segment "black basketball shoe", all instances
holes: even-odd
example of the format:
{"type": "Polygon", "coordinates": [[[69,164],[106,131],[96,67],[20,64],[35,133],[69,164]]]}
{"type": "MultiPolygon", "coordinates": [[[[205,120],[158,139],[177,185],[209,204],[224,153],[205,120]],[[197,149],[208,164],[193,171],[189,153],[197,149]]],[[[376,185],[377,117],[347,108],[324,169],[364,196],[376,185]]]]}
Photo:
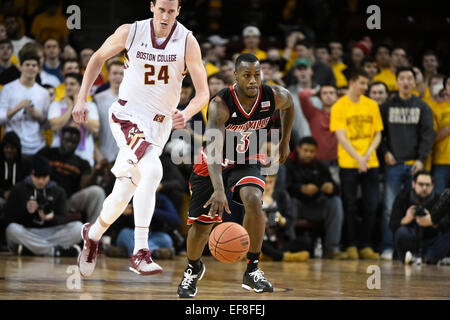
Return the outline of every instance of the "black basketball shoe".
{"type": "Polygon", "coordinates": [[[206,270],[205,265],[201,261],[201,270],[197,273],[193,273],[193,266],[189,264],[184,273],[183,278],[178,288],[177,293],[180,298],[194,298],[197,293],[197,281],[201,280],[206,270]]]}
{"type": "Polygon", "coordinates": [[[258,268],[255,271],[251,272],[246,271],[244,274],[243,279],[242,288],[243,288],[250,291],[252,290],[257,293],[266,292],[273,292],[273,286],[264,276],[264,272],[258,268]]]}

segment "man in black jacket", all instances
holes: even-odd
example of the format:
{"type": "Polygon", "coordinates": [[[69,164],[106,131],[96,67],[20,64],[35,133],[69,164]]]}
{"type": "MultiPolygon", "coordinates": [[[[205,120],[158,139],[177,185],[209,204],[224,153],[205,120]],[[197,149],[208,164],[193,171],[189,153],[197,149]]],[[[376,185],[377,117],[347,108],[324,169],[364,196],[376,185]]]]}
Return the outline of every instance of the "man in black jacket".
{"type": "MultiPolygon", "coordinates": [[[[436,214],[437,211],[434,207],[440,197],[434,192],[433,178],[429,172],[422,170],[414,175],[412,183],[412,189],[404,189],[397,197],[393,205],[390,226],[394,235],[395,245],[397,253],[401,261],[408,264],[414,261],[414,254],[418,259],[423,257],[426,263],[434,264],[447,255],[450,251],[450,227],[445,219],[439,218],[436,214]],[[434,211],[433,215],[429,212],[434,211]]],[[[443,216],[448,218],[449,212],[443,216]]]]}
{"type": "Polygon", "coordinates": [[[6,218],[9,223],[6,232],[6,237],[8,246],[12,252],[20,254],[24,246],[35,255],[56,256],[76,256],[81,250],[76,244],[81,242],[81,221],[66,223],[67,217],[67,209],[65,191],[54,182],[50,180],[50,173],[51,169],[47,159],[38,156],[33,159],[32,174],[23,181],[14,186],[7,200],[5,207],[6,218]]]}
{"type": "Polygon", "coordinates": [[[433,116],[430,107],[424,102],[412,93],[416,86],[415,71],[409,67],[398,68],[396,75],[399,93],[391,99],[387,100],[381,107],[384,130],[380,150],[383,155],[386,164],[385,181],[385,189],[383,215],[381,226],[382,241],[381,246],[382,253],[381,258],[392,260],[393,238],[388,226],[392,206],[395,198],[403,188],[410,189],[412,175],[423,169],[425,161],[429,155],[434,142],[433,116]]]}
{"type": "Polygon", "coordinates": [[[323,163],[315,159],[317,147],[317,143],[313,137],[305,137],[300,140],[296,149],[286,162],[287,180],[287,190],[297,204],[297,217],[313,221],[324,222],[325,227],[324,254],[324,258],[346,258],[344,253],[339,252],[343,220],[344,216],[342,202],[338,194],[338,187],[332,178],[328,167],[323,163]]]}

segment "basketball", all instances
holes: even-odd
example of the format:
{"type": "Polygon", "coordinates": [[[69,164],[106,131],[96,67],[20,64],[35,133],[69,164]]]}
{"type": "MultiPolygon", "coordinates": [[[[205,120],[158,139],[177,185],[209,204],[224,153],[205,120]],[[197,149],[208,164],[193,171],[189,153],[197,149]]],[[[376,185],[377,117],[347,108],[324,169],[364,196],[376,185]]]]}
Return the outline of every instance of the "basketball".
{"type": "Polygon", "coordinates": [[[250,241],[249,236],[245,228],[236,223],[230,222],[226,222],[218,225],[212,231],[209,238],[209,249],[212,255],[218,260],[224,263],[233,263],[242,260],[246,255],[249,249],[250,241]]]}

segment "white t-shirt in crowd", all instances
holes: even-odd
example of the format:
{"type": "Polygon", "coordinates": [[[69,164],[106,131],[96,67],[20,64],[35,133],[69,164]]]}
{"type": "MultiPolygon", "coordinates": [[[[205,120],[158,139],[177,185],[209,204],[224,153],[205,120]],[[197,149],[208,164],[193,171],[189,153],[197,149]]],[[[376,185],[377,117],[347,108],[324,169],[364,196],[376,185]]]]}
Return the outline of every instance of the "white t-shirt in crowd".
{"type": "Polygon", "coordinates": [[[109,162],[115,162],[119,149],[115,140],[112,134],[109,123],[109,110],[111,106],[118,98],[111,89],[108,89],[95,95],[93,99],[97,106],[99,115],[100,127],[98,136],[99,144],[99,148],[101,152],[109,162]]]}
{"type": "Polygon", "coordinates": [[[22,100],[26,99],[31,100],[33,105],[46,117],[50,103],[50,98],[47,90],[36,83],[31,87],[27,87],[21,84],[20,78],[5,85],[0,93],[0,124],[5,124],[5,132],[15,131],[21,140],[22,150],[22,154],[29,155],[33,155],[45,146],[45,139],[43,133],[41,124],[36,120],[27,115],[24,109],[20,110],[10,119],[7,118],[8,111],[16,107],[22,100]]]}
{"type": "MultiPolygon", "coordinates": [[[[81,139],[79,144],[75,152],[75,154],[84,159],[88,161],[93,168],[94,164],[94,137],[92,133],[85,128],[86,127],[81,126],[81,139]]],[[[61,99],[63,100],[53,102],[50,106],[48,113],[48,119],[50,120],[59,117],[66,112],[68,106],[65,99],[61,99]]],[[[89,120],[98,120],[99,118],[97,107],[94,102],[88,102],[87,104],[89,112],[89,120]]],[[[54,130],[53,135],[53,139],[51,147],[59,147],[61,140],[61,131],[55,132],[54,130]]]]}
{"type": "Polygon", "coordinates": [[[40,74],[41,82],[42,85],[49,85],[55,88],[59,86],[61,82],[60,81],[57,77],[43,70],[40,74]]]}

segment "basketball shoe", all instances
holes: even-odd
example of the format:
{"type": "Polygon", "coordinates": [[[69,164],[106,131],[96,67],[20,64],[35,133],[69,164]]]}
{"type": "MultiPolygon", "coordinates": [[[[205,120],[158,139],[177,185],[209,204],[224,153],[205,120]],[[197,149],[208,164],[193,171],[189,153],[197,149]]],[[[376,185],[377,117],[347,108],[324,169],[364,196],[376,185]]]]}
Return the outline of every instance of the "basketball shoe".
{"type": "Polygon", "coordinates": [[[244,274],[243,279],[242,288],[243,288],[250,291],[252,290],[257,293],[266,292],[273,292],[273,286],[264,276],[264,272],[258,268],[255,271],[251,272],[246,271],[244,274]]]}
{"type": "Polygon", "coordinates": [[[163,269],[156,263],[152,261],[151,256],[149,249],[141,249],[130,258],[131,265],[128,269],[140,275],[150,275],[162,273],[163,269]]]}
{"type": "Polygon", "coordinates": [[[205,265],[201,261],[201,270],[197,273],[193,273],[193,265],[189,264],[184,273],[183,278],[178,288],[177,293],[180,298],[194,298],[197,293],[197,288],[196,286],[198,281],[201,280],[206,270],[205,265]]]}
{"type": "Polygon", "coordinates": [[[84,243],[83,248],[80,254],[79,254],[77,262],[80,273],[84,277],[89,277],[93,272],[95,268],[97,258],[98,248],[98,242],[93,240],[89,239],[88,234],[91,226],[90,222],[83,225],[81,233],[84,243]]]}

